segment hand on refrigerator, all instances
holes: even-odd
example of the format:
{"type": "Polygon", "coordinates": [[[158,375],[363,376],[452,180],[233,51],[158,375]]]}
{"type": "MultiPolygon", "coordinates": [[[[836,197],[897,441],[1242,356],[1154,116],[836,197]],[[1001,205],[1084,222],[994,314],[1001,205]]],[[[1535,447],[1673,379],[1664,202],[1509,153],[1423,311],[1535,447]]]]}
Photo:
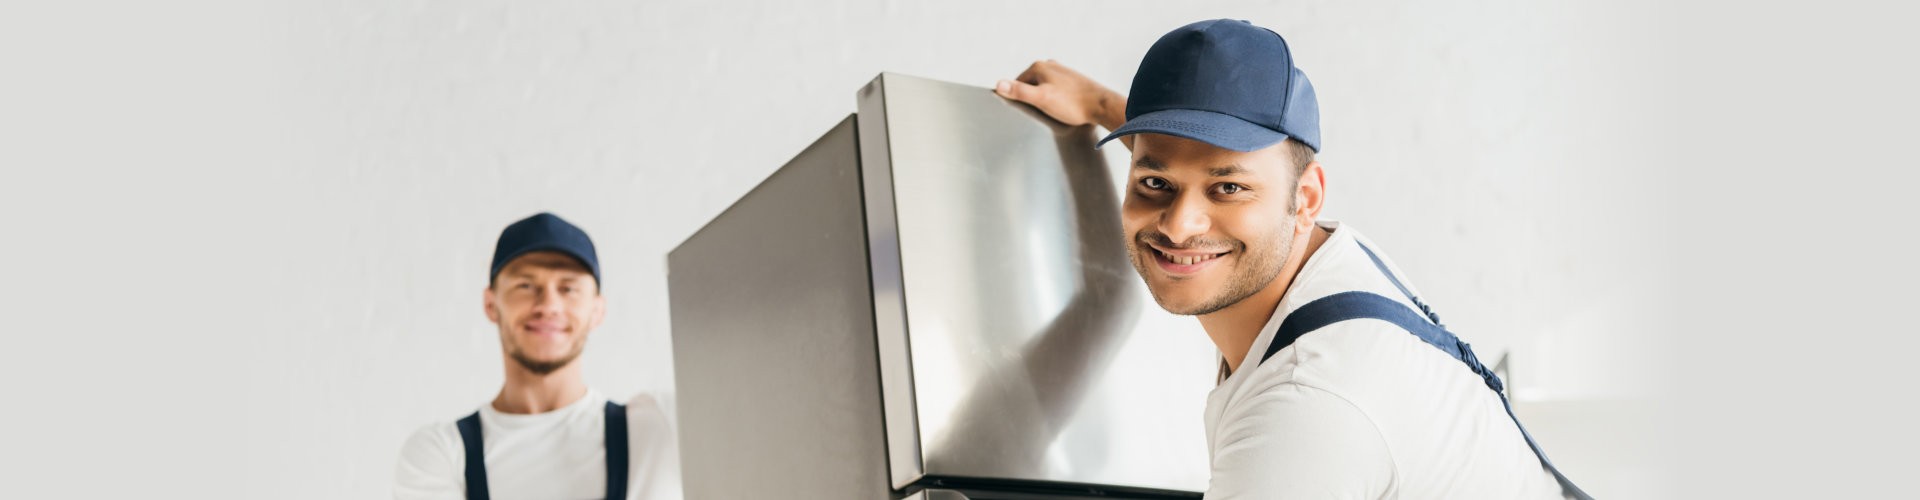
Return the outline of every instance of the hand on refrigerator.
{"type": "Polygon", "coordinates": [[[1070,126],[1076,126],[1090,123],[1097,124],[1109,130],[1118,129],[1125,121],[1126,98],[1083,75],[1053,60],[1042,60],[1035,62],[1015,79],[999,81],[995,89],[1000,96],[1029,104],[1056,120],[1070,126]]]}

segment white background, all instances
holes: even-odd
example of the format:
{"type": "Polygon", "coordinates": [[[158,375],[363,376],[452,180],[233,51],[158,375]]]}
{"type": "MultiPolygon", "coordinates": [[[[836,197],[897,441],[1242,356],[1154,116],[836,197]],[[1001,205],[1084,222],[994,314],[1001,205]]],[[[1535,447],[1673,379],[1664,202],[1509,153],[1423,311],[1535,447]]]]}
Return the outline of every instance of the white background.
{"type": "Polygon", "coordinates": [[[479,305],[494,237],[507,222],[551,210],[586,228],[599,245],[610,312],[584,357],[589,383],[613,396],[672,392],[664,254],[854,108],[854,91],[882,70],[987,86],[1040,58],[1056,58],[1123,92],[1142,53],[1162,33],[1193,20],[1247,18],[1286,36],[1321,98],[1331,217],[1357,225],[1395,257],[1434,306],[1490,360],[1511,351],[1521,411],[1558,463],[1596,495],[1648,498],[1694,478],[1698,495],[1848,496],[1911,469],[1848,449],[1910,449],[1908,387],[1869,384],[1915,380],[1881,338],[1915,331],[1858,321],[1835,333],[1803,296],[1848,289],[1841,284],[1782,281],[1809,274],[1893,278],[1912,274],[1895,247],[1819,252],[1826,236],[1910,231],[1911,224],[1820,225],[1895,212],[1896,185],[1850,176],[1851,197],[1742,166],[1788,166],[1780,172],[1842,172],[1834,156],[1779,149],[1850,145],[1849,167],[1886,160],[1860,151],[1907,135],[1832,133],[1856,113],[1906,125],[1913,99],[1867,99],[1868,92],[1909,88],[1911,74],[1855,72],[1853,64],[1899,67],[1897,24],[1866,10],[1675,7],[1655,2],[1481,0],[1366,2],[692,2],[318,1],[48,2],[0,8],[0,195],[5,221],[4,421],[0,430],[0,498],[103,498],[145,492],[181,498],[384,498],[401,439],[421,425],[465,415],[499,388],[498,342],[479,305]],[[1800,313],[1794,337],[1757,342],[1743,332],[1782,325],[1781,311],[1800,313]],[[1827,51],[1800,44],[1838,40],[1870,51],[1827,51]],[[1671,386],[1677,406],[1648,402],[1671,386]],[[1738,291],[1781,302],[1730,300],[1738,291]]]}

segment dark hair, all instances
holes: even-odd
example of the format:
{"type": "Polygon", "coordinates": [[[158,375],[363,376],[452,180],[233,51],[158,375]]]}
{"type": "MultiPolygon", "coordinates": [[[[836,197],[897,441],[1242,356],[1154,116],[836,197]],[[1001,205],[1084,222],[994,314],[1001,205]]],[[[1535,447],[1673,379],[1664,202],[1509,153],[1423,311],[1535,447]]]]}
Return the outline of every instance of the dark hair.
{"type": "Polygon", "coordinates": [[[1305,144],[1299,141],[1290,138],[1285,141],[1288,146],[1290,155],[1294,163],[1294,172],[1297,177],[1303,174],[1308,165],[1312,163],[1315,159],[1315,152],[1305,144]]]}
{"type": "MultiPolygon", "coordinates": [[[[1294,164],[1294,171],[1295,177],[1293,181],[1297,184],[1309,165],[1315,161],[1315,152],[1305,144],[1299,141],[1288,138],[1285,142],[1290,157],[1294,164]]],[[[1290,197],[1287,202],[1287,210],[1290,214],[1296,210],[1295,199],[1290,197]]]]}

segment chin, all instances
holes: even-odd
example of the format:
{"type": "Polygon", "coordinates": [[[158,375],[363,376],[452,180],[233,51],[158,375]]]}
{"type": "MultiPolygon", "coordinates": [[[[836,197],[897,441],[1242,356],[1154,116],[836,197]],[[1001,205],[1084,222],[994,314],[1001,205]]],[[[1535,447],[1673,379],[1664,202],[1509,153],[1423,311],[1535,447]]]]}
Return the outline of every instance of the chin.
{"type": "Polygon", "coordinates": [[[552,365],[557,369],[568,365],[573,360],[565,356],[542,356],[529,358],[530,360],[541,364],[552,365]]]}
{"type": "Polygon", "coordinates": [[[1201,307],[1210,302],[1207,297],[1198,297],[1179,289],[1184,287],[1150,286],[1149,289],[1156,302],[1162,309],[1177,315],[1191,316],[1195,315],[1201,307]],[[1168,288],[1176,288],[1169,291],[1168,288]]]}

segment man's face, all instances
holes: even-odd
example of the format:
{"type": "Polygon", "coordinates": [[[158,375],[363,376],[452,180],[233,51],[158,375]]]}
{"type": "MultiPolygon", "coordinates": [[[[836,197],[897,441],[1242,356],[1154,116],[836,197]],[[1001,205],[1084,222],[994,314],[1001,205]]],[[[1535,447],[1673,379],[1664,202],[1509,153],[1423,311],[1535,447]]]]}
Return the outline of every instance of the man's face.
{"type": "Polygon", "coordinates": [[[1300,227],[1294,210],[1297,178],[1285,143],[1247,153],[1223,149],[1198,141],[1158,134],[1135,135],[1128,190],[1123,206],[1123,221],[1131,260],[1157,302],[1168,311],[1184,315],[1202,315],[1225,308],[1265,288],[1281,273],[1300,227]]]}
{"type": "Polygon", "coordinates": [[[509,262],[495,278],[495,283],[484,293],[487,317],[498,326],[503,349],[508,356],[533,373],[543,375],[566,366],[580,355],[589,332],[599,325],[604,316],[604,299],[599,295],[595,278],[580,262],[563,254],[552,252],[530,252],[509,262]]]}

